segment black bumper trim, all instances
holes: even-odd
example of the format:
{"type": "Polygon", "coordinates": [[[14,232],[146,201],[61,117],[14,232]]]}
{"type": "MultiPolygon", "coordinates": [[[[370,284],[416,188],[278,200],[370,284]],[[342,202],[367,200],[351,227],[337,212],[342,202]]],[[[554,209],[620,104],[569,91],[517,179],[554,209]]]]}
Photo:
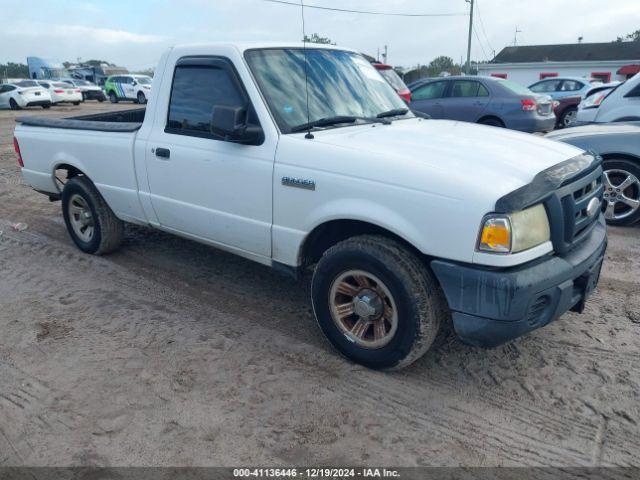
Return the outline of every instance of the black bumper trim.
{"type": "Polygon", "coordinates": [[[594,286],[583,285],[585,276],[596,279],[607,246],[605,221],[601,215],[590,235],[575,249],[563,256],[554,255],[520,266],[504,269],[488,269],[483,267],[440,260],[432,260],[431,267],[442,287],[451,310],[455,330],[461,340],[476,346],[493,347],[547,324],[571,309],[582,309],[584,298],[594,286]]]}

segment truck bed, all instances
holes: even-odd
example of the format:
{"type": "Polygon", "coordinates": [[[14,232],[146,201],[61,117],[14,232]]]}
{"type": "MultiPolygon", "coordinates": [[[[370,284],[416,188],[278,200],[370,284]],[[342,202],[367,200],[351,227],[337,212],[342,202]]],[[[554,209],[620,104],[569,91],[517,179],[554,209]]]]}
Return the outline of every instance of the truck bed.
{"type": "Polygon", "coordinates": [[[64,118],[54,118],[38,116],[21,116],[16,118],[16,122],[29,126],[78,130],[86,130],[110,132],[132,132],[138,130],[141,126],[145,116],[146,108],[138,108],[136,109],[79,116],[64,118]]]}

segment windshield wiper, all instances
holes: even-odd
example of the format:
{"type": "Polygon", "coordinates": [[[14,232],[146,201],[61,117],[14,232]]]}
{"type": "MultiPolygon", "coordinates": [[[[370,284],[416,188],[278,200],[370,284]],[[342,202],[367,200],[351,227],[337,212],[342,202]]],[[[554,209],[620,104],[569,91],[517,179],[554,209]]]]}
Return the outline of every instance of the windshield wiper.
{"type": "Polygon", "coordinates": [[[290,132],[292,133],[304,131],[316,127],[329,126],[342,123],[353,123],[361,117],[353,116],[348,116],[340,115],[342,116],[337,116],[321,118],[310,122],[298,125],[291,127],[290,132]]]}
{"type": "Polygon", "coordinates": [[[375,118],[383,118],[395,116],[399,116],[407,114],[410,110],[406,108],[397,108],[395,109],[389,110],[378,114],[375,118]]]}

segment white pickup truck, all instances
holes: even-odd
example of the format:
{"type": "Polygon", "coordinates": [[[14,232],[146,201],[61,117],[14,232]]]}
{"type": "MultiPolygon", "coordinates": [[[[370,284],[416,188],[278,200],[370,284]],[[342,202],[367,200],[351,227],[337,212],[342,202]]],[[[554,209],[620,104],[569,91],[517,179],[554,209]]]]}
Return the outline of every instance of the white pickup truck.
{"type": "Polygon", "coordinates": [[[372,368],[398,368],[413,362],[429,349],[441,327],[452,320],[458,337],[475,346],[495,346],[546,324],[569,310],[580,311],[597,282],[606,246],[606,230],[601,208],[603,191],[600,159],[575,147],[503,129],[460,122],[432,120],[415,116],[374,68],[356,52],[331,46],[214,44],[170,48],[160,59],[147,109],[62,119],[22,117],[15,130],[15,145],[25,182],[61,203],[70,237],[83,252],[103,255],[119,247],[125,222],[147,225],[229,251],[298,276],[312,267],[312,304],[319,326],[333,345],[348,358],[372,368]]]}

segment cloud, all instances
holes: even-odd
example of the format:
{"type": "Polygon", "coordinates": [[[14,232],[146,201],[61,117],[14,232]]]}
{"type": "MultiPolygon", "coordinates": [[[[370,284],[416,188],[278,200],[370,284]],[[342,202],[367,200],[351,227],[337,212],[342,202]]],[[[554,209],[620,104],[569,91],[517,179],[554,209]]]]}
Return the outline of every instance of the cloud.
{"type": "Polygon", "coordinates": [[[29,22],[10,26],[5,29],[5,35],[19,37],[29,37],[48,38],[56,40],[63,40],[90,41],[109,45],[130,43],[139,44],[150,44],[163,42],[167,40],[167,37],[157,35],[141,34],[131,32],[123,30],[89,27],[80,25],[50,24],[29,22]]]}

